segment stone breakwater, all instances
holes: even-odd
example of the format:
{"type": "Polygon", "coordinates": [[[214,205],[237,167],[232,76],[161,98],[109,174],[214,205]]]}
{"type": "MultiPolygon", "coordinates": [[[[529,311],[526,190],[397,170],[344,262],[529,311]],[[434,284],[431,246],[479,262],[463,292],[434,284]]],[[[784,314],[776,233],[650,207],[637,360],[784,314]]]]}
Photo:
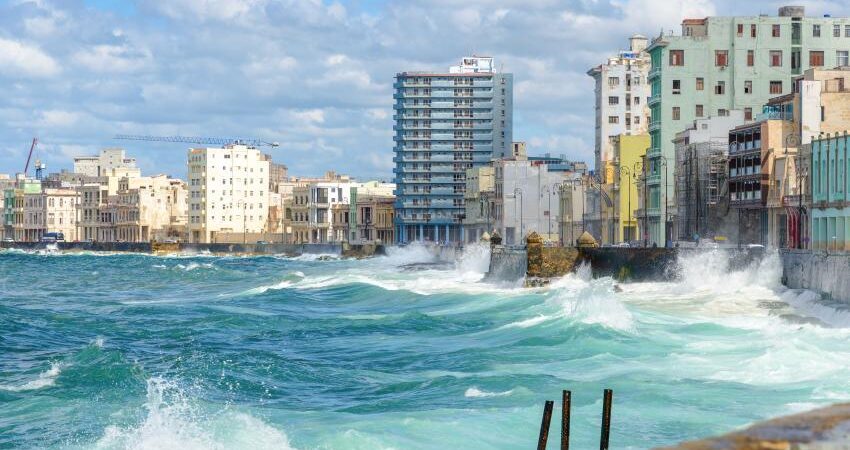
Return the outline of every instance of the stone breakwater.
{"type": "Polygon", "coordinates": [[[744,430],[713,438],[683,443],[677,446],[663,448],[662,450],[782,450],[803,449],[820,450],[844,450],[850,448],[850,403],[843,403],[799,414],[778,418],[755,424],[744,430]]]}

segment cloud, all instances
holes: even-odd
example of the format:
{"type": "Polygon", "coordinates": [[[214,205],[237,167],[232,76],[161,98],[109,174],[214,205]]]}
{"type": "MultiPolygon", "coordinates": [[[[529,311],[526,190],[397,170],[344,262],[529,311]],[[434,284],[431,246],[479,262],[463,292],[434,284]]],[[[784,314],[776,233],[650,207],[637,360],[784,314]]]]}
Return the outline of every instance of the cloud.
{"type": "MultiPolygon", "coordinates": [[[[319,175],[330,169],[354,175],[391,177],[393,136],[393,76],[404,70],[444,70],[469,53],[495,56],[497,68],[514,73],[514,139],[528,141],[530,154],[550,153],[591,161],[594,136],[593,81],[585,72],[626,46],[631,33],[655,36],[661,30],[677,30],[682,17],[703,17],[710,14],[739,15],[776,14],[777,2],[744,2],[728,0],[465,0],[410,0],[395,2],[315,0],[136,0],[131,15],[97,7],[106,2],[24,1],[0,2],[0,118],[0,152],[26,147],[34,135],[54,151],[42,155],[52,170],[71,167],[70,152],[93,153],[97,148],[117,144],[109,138],[117,133],[132,134],[254,137],[282,144],[270,153],[297,175],[319,175]]],[[[147,173],[185,174],[185,146],[146,142],[123,142],[147,173]]],[[[850,3],[836,1],[804,0],[808,15],[850,15],[850,3]]],[[[0,173],[20,171],[17,159],[0,157],[0,173]]]]}
{"type": "Polygon", "coordinates": [[[53,58],[43,51],[37,46],[26,44],[21,42],[0,37],[0,73],[14,77],[33,77],[42,78],[56,76],[61,70],[59,65],[53,58]]]}

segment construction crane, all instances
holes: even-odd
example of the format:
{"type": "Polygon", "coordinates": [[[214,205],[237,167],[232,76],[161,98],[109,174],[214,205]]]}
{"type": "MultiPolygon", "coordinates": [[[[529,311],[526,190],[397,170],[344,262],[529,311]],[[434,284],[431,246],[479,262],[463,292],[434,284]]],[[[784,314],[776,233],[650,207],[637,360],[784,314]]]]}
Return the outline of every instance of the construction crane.
{"type": "Polygon", "coordinates": [[[26,161],[25,168],[23,172],[24,176],[26,176],[29,167],[33,152],[38,142],[38,138],[33,138],[31,146],[29,150],[28,156],[26,161]]]}
{"type": "Polygon", "coordinates": [[[222,138],[202,137],[166,136],[125,135],[116,135],[113,139],[122,140],[132,140],[161,142],[180,143],[189,143],[205,145],[212,145],[221,146],[234,144],[237,145],[245,145],[251,147],[269,146],[270,147],[278,147],[280,143],[274,142],[268,142],[257,139],[222,138]]]}

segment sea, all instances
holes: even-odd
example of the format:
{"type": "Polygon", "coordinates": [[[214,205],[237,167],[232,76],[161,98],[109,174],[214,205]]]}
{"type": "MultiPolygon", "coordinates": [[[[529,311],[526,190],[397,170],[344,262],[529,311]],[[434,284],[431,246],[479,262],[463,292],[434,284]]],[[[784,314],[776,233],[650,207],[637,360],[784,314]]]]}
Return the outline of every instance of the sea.
{"type": "Polygon", "coordinates": [[[368,260],[340,259],[332,255],[276,256],[152,255],[0,251],[0,449],[511,449],[536,447],[545,400],[556,400],[549,448],[558,448],[561,390],[572,392],[571,444],[576,449],[598,448],[604,388],[613,390],[610,448],[645,449],[731,431],[757,421],[850,399],[850,310],[814,293],[782,287],[780,260],[775,253],[745,269],[731,271],[723,254],[709,251],[683,259],[678,281],[622,283],[610,278],[593,278],[587,265],[545,287],[525,288],[520,283],[484,280],[490,255],[487,246],[470,246],[458,261],[437,261],[427,247],[411,245],[368,260]]]}

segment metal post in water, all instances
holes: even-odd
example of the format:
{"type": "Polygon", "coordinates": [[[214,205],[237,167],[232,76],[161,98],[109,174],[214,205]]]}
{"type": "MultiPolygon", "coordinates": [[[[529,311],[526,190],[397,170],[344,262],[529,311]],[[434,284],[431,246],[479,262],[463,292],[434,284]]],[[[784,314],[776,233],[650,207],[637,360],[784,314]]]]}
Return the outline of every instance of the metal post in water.
{"type": "Polygon", "coordinates": [[[605,389],[604,391],[602,420],[600,444],[600,450],[608,450],[609,446],[610,425],[611,417],[611,411],[613,395],[613,391],[610,389],[605,389]]]}
{"type": "Polygon", "coordinates": [[[562,410],[561,433],[561,450],[569,450],[570,419],[571,399],[571,391],[563,390],[562,393],[562,410]]]}
{"type": "Polygon", "coordinates": [[[538,450],[545,450],[548,438],[549,429],[551,418],[554,402],[548,399],[545,403],[543,416],[541,424],[540,432],[538,442],[538,450]]]}

